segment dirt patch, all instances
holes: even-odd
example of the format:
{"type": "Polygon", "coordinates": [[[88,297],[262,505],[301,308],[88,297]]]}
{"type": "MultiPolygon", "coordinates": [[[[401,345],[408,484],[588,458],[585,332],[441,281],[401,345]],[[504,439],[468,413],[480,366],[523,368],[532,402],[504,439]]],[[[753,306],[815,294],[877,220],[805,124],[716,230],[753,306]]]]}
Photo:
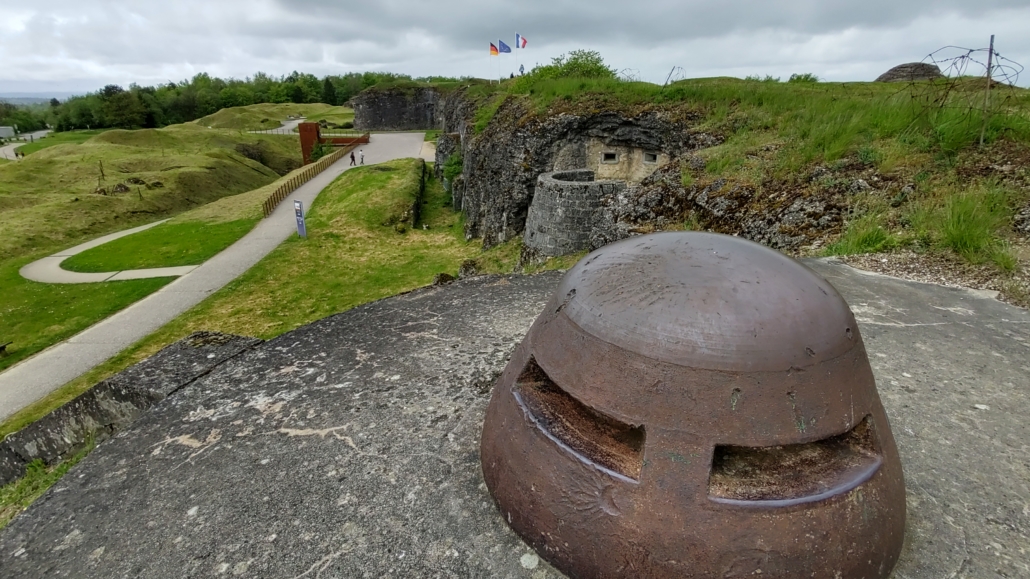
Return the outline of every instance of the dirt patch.
{"type": "Polygon", "coordinates": [[[1030,245],[1021,245],[1013,248],[1015,254],[1020,256],[1020,263],[1012,274],[1001,273],[993,264],[974,265],[964,262],[958,257],[945,254],[917,253],[912,251],[844,256],[836,258],[853,267],[907,280],[940,285],[998,292],[998,300],[1025,308],[1030,307],[1030,258],[1030,245]]]}

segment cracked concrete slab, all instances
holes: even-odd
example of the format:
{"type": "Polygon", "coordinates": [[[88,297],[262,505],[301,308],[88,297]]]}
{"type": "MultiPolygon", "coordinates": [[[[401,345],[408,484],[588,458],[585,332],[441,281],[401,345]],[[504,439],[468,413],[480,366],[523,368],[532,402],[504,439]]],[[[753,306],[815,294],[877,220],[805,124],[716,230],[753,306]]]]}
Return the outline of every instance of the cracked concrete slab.
{"type": "MultiPolygon", "coordinates": [[[[547,275],[476,278],[382,300],[305,326],[235,357],[156,406],[125,431],[104,443],[0,534],[0,569],[15,577],[190,577],[220,574],[259,577],[560,577],[509,530],[485,489],[477,458],[483,414],[493,381],[560,279],[560,273],[547,275]]],[[[1030,414],[1030,313],[965,291],[865,275],[833,261],[810,261],[809,266],[828,278],[854,307],[905,467],[909,514],[905,551],[893,577],[900,579],[1030,577],[1030,434],[1024,417],[1030,414]]]]}

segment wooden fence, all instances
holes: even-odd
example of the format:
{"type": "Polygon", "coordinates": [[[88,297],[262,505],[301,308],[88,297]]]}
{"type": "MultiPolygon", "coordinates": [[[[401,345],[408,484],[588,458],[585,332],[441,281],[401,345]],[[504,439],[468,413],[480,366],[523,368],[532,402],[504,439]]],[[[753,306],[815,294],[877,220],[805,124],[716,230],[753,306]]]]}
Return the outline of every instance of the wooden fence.
{"type": "Polygon", "coordinates": [[[370,135],[366,133],[359,138],[354,139],[352,143],[340,148],[312,163],[306,166],[299,172],[291,177],[276,189],[265,201],[263,205],[264,216],[268,217],[283,200],[298,188],[355,149],[359,144],[368,143],[370,135]]]}

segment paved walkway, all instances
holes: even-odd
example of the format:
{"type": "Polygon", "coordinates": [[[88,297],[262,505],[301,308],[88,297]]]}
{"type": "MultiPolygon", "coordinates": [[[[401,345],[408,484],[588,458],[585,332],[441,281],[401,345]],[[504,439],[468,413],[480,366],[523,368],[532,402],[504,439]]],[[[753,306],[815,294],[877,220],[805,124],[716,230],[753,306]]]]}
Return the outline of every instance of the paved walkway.
{"type": "Polygon", "coordinates": [[[22,134],[17,136],[18,141],[12,142],[6,145],[0,146],[0,158],[11,160],[21,160],[15,156],[15,149],[22,146],[39,139],[43,138],[51,132],[50,130],[43,130],[22,134]]]}
{"type": "MultiPolygon", "coordinates": [[[[295,231],[293,200],[302,200],[307,208],[322,189],[348,168],[349,158],[343,158],[286,198],[271,216],[263,220],[247,235],[197,268],[144,299],[72,337],[12,367],[0,375],[0,421],[6,418],[103,362],[156,330],[228,283],[254,265],[295,231]]],[[[363,147],[368,165],[400,158],[418,157],[424,137],[423,133],[373,134],[371,143],[363,147]]]]}
{"type": "Polygon", "coordinates": [[[436,150],[436,146],[435,142],[427,142],[429,141],[423,143],[420,153],[420,157],[429,163],[435,162],[436,150]]]}
{"type": "Polygon", "coordinates": [[[280,122],[282,123],[279,128],[273,129],[253,131],[249,131],[249,133],[258,134],[277,134],[293,136],[299,136],[299,133],[294,132],[300,123],[305,122],[306,117],[301,117],[299,118],[280,122]]]}
{"type": "Polygon", "coordinates": [[[60,284],[72,284],[166,277],[174,277],[186,275],[200,266],[190,266],[155,268],[93,273],[72,272],[61,268],[60,264],[70,257],[114,240],[160,225],[169,220],[162,220],[150,224],[107,235],[41,259],[22,267],[19,272],[22,277],[38,282],[60,284]]]}

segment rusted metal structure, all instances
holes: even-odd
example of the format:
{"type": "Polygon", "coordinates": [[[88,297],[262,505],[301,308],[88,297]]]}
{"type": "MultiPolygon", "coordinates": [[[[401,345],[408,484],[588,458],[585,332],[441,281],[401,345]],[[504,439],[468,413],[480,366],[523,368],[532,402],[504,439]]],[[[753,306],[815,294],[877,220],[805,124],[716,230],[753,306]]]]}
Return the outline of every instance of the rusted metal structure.
{"type": "Polygon", "coordinates": [[[887,578],[901,551],[905,521],[905,491],[900,461],[854,316],[835,288],[805,266],[768,248],[737,238],[705,233],[663,233],[632,238],[594,251],[571,269],[496,383],[485,421],[481,450],[483,473],[504,519],[543,557],[572,577],[748,577],[887,578]]]}

